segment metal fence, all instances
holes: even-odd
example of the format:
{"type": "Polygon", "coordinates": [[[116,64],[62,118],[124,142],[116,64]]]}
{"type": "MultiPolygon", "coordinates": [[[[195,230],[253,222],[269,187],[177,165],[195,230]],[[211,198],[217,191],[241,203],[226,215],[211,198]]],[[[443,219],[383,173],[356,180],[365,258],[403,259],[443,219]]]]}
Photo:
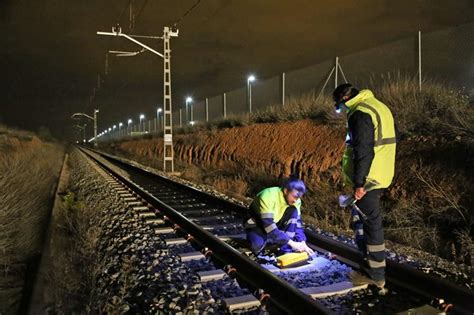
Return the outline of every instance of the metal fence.
{"type": "MultiPolygon", "coordinates": [[[[474,94],[474,23],[470,23],[422,35],[421,48],[421,73],[423,77],[428,77],[447,82],[457,88],[464,88],[467,94],[472,98],[474,94]]],[[[414,33],[412,37],[337,58],[338,62],[349,82],[361,87],[368,85],[371,77],[376,79],[380,74],[398,72],[412,76],[417,76],[419,67],[419,50],[418,33],[414,33]]],[[[344,82],[341,77],[335,80],[333,70],[330,82],[328,78],[336,63],[334,58],[317,64],[251,83],[251,93],[252,111],[262,110],[271,105],[283,104],[288,99],[312,91],[319,93],[327,80],[328,83],[324,93],[330,93],[335,84],[344,82]]],[[[176,106],[173,115],[173,126],[177,128],[194,123],[212,121],[234,115],[249,113],[249,100],[248,85],[244,87],[200,100],[189,104],[189,108],[176,106]]],[[[120,130],[113,131],[109,136],[117,137],[145,133],[158,133],[162,125],[157,118],[153,120],[129,126],[120,130]]]]}

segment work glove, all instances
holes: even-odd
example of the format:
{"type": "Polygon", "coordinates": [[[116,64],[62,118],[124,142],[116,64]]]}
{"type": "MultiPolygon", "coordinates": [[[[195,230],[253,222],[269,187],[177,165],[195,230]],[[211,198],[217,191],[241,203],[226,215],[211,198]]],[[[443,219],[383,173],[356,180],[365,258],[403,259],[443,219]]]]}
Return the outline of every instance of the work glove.
{"type": "Polygon", "coordinates": [[[305,251],[306,245],[304,242],[296,242],[292,240],[290,240],[289,239],[288,244],[292,249],[293,251],[297,252],[301,252],[305,251]]]}
{"type": "Polygon", "coordinates": [[[314,254],[314,251],[303,241],[304,242],[300,242],[304,244],[304,251],[310,256],[314,254]]]}

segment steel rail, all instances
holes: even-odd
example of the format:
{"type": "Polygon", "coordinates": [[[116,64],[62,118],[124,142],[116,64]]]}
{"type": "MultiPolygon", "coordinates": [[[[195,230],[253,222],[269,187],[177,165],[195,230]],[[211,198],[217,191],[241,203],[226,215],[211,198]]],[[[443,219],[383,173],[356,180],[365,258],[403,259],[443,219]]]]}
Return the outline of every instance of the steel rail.
{"type": "MultiPolygon", "coordinates": [[[[158,209],[160,213],[168,217],[194,238],[207,247],[212,250],[212,254],[222,261],[231,263],[237,275],[244,281],[258,288],[260,288],[270,295],[270,301],[282,309],[289,313],[298,314],[331,314],[335,313],[288,283],[282,280],[255,262],[215,236],[202,228],[171,207],[164,203],[129,180],[122,176],[83,149],[85,153],[110,173],[135,192],[150,204],[158,209]]],[[[135,172],[148,175],[152,173],[133,166],[135,172]]]]}
{"type": "MultiPolygon", "coordinates": [[[[408,289],[424,296],[442,298],[450,303],[454,305],[454,310],[458,310],[462,312],[472,312],[474,309],[474,291],[467,289],[469,288],[462,287],[444,279],[434,277],[402,264],[387,259],[386,274],[387,282],[402,288],[408,289]]],[[[322,235],[318,234],[313,231],[306,229],[305,233],[310,243],[330,252],[360,265],[364,264],[364,260],[360,252],[356,249],[343,243],[322,235]]]]}
{"type": "MultiPolygon", "coordinates": [[[[387,260],[386,274],[387,282],[401,288],[409,290],[421,295],[425,296],[442,298],[446,301],[454,305],[454,309],[470,313],[474,310],[474,291],[451,282],[447,280],[432,276],[415,269],[402,264],[387,260]]],[[[226,209],[239,213],[244,213],[248,210],[244,207],[189,186],[175,182],[169,179],[150,172],[122,161],[111,155],[98,151],[93,150],[102,156],[117,162],[126,167],[139,170],[151,178],[158,177],[176,187],[184,189],[226,209]]],[[[360,265],[364,263],[363,257],[357,249],[343,243],[322,235],[316,233],[308,229],[304,229],[310,243],[314,245],[337,255],[345,259],[360,265]]]]}

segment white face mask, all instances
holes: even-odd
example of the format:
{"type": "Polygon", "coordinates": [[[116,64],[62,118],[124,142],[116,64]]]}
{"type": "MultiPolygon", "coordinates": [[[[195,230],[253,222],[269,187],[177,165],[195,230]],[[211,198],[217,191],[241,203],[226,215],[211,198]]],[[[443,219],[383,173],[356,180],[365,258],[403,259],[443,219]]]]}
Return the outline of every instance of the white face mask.
{"type": "Polygon", "coordinates": [[[346,101],[342,101],[342,102],[337,103],[335,106],[336,113],[341,113],[344,109],[347,113],[349,109],[345,102],[346,101]]]}

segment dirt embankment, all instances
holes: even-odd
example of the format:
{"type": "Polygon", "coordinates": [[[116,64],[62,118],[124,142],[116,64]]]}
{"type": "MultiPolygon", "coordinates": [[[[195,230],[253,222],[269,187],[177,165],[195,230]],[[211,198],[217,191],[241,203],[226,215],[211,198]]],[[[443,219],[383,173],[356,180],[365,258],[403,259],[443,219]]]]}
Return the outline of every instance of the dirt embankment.
{"type": "MultiPolygon", "coordinates": [[[[305,198],[307,213],[316,223],[323,227],[333,225],[347,229],[347,214],[337,210],[336,197],[342,191],[340,164],[344,146],[344,127],[323,125],[310,120],[274,124],[258,124],[242,127],[200,132],[175,136],[175,151],[177,167],[189,179],[213,185],[218,189],[238,197],[251,197],[264,186],[277,183],[280,178],[297,173],[308,184],[310,192],[305,198]]],[[[474,201],[473,189],[469,184],[474,176],[473,171],[469,166],[473,163],[474,147],[472,140],[459,137],[411,136],[407,135],[398,145],[396,175],[393,186],[383,196],[386,232],[388,238],[436,253],[454,259],[465,260],[472,240],[470,229],[473,221],[471,205],[474,201]]],[[[161,169],[163,139],[141,139],[112,144],[112,152],[161,169]]]]}
{"type": "MultiPolygon", "coordinates": [[[[337,166],[344,148],[343,140],[344,134],[343,130],[334,129],[307,121],[292,122],[277,124],[264,124],[184,135],[175,136],[175,154],[179,161],[188,165],[192,164],[215,169],[230,170],[240,170],[244,173],[252,172],[277,177],[287,176],[293,173],[297,174],[309,182],[316,183],[320,180],[321,174],[337,166]]],[[[151,139],[149,140],[129,141],[119,144],[120,150],[135,155],[151,158],[161,159],[163,146],[161,139],[151,139]]],[[[334,176],[339,176],[335,171],[334,176]]]]}

